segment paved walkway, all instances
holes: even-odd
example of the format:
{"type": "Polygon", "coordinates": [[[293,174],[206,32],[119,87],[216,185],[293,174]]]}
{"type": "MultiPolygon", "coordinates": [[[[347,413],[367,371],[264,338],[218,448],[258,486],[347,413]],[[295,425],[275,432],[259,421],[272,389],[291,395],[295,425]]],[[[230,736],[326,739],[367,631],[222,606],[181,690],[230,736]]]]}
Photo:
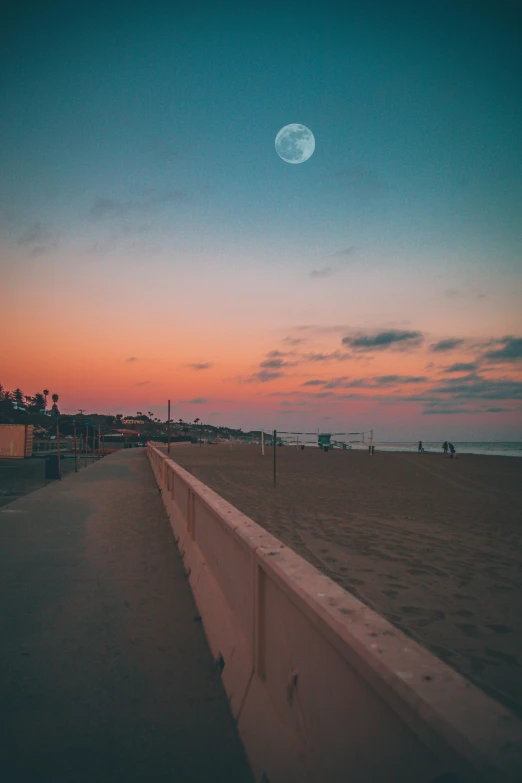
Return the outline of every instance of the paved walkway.
{"type": "Polygon", "coordinates": [[[230,714],[227,698],[211,657],[145,450],[123,450],[78,473],[37,491],[0,509],[0,778],[7,783],[131,783],[138,782],[201,783],[217,781],[251,783],[252,778],[230,714]]]}

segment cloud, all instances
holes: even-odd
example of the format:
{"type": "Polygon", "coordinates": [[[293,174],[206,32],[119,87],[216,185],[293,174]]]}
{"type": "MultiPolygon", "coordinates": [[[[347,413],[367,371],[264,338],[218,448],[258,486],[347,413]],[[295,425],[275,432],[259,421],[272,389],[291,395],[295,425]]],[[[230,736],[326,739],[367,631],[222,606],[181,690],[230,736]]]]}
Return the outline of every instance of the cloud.
{"type": "Polygon", "coordinates": [[[277,358],[284,357],[290,355],[290,352],[284,352],[277,350],[273,350],[269,352],[265,355],[269,358],[277,358]]]}
{"type": "Polygon", "coordinates": [[[288,344],[292,346],[296,346],[307,341],[303,338],[298,338],[286,337],[281,341],[288,344]]]}
{"type": "Polygon", "coordinates": [[[259,382],[264,383],[272,381],[284,376],[284,373],[276,370],[267,369],[263,369],[251,375],[244,378],[242,377],[238,378],[239,382],[250,383],[259,382]]]}
{"type": "Polygon", "coordinates": [[[256,373],[252,376],[254,380],[257,380],[261,382],[269,382],[276,379],[284,376],[284,373],[275,371],[271,371],[267,369],[265,369],[256,373]]]}
{"type": "Polygon", "coordinates": [[[337,350],[330,353],[309,353],[302,356],[307,361],[316,363],[332,361],[344,361],[348,359],[352,358],[350,353],[337,350]]]}
{"type": "Polygon", "coordinates": [[[373,379],[376,385],[381,386],[385,385],[406,384],[416,384],[426,382],[427,378],[423,376],[411,376],[391,375],[386,376],[378,376],[373,379]]]}
{"type": "Polygon", "coordinates": [[[473,413],[473,411],[470,411],[464,408],[432,408],[421,411],[425,415],[431,415],[429,414],[438,415],[464,414],[473,413]]]}
{"type": "Polygon", "coordinates": [[[123,202],[107,198],[97,198],[89,211],[89,215],[92,219],[97,220],[108,217],[119,217],[124,216],[134,209],[134,205],[132,201],[123,202]]]}
{"type": "Polygon", "coordinates": [[[464,340],[456,338],[449,338],[430,345],[430,350],[433,352],[447,352],[459,347],[464,344],[464,340]]]}
{"type": "Polygon", "coordinates": [[[484,356],[484,358],[490,361],[513,362],[522,360],[522,338],[508,336],[499,341],[504,344],[501,348],[487,352],[484,356]]]}
{"type": "Polygon", "coordinates": [[[381,195],[385,189],[385,185],[383,181],[375,170],[361,166],[356,165],[337,170],[333,176],[332,182],[342,190],[358,197],[366,199],[375,198],[381,195]]]}
{"type": "Polygon", "coordinates": [[[434,387],[431,392],[435,394],[450,394],[455,399],[465,398],[468,399],[501,399],[505,400],[522,399],[522,382],[509,379],[487,379],[482,376],[474,374],[457,378],[448,379],[440,385],[434,387]]]}
{"type": "Polygon", "coordinates": [[[45,243],[53,239],[52,233],[40,222],[36,222],[31,225],[20,237],[18,240],[18,245],[38,244],[45,243]]]}
{"type": "Polygon", "coordinates": [[[329,277],[333,274],[334,270],[329,266],[322,268],[318,270],[314,270],[309,273],[312,278],[322,278],[329,277]]]}
{"type": "Polygon", "coordinates": [[[357,248],[357,246],[353,245],[346,248],[342,249],[339,250],[334,253],[333,254],[334,257],[339,257],[343,258],[354,254],[357,248]]]}
{"type": "Polygon", "coordinates": [[[125,360],[127,362],[125,363],[129,363],[136,362],[138,360],[137,357],[130,357],[125,360]]]}
{"type": "Polygon", "coordinates": [[[275,358],[273,359],[268,359],[261,362],[259,366],[266,369],[279,369],[286,366],[295,366],[299,363],[295,362],[291,362],[283,360],[284,359],[275,358]]]}
{"type": "Polygon", "coordinates": [[[462,299],[479,299],[486,298],[486,295],[483,293],[475,290],[470,291],[469,293],[462,289],[449,288],[445,290],[444,295],[448,298],[453,300],[462,299]]]}
{"type": "Polygon", "coordinates": [[[29,247],[28,255],[33,258],[45,254],[49,249],[58,245],[58,240],[55,234],[48,229],[42,222],[34,222],[19,238],[16,243],[22,247],[29,247]]]}
{"type": "Polygon", "coordinates": [[[423,376],[413,376],[388,375],[384,376],[378,376],[370,378],[362,378],[350,379],[345,376],[331,379],[329,381],[316,379],[300,384],[303,386],[315,386],[322,385],[325,389],[346,388],[377,388],[385,386],[395,386],[398,384],[416,384],[425,382],[427,378],[423,376]]]}
{"type": "Polygon", "coordinates": [[[147,385],[151,382],[147,381],[141,381],[143,382],[138,382],[133,385],[137,386],[142,386],[147,385]]]}
{"type": "Polygon", "coordinates": [[[342,340],[343,345],[346,345],[357,351],[362,351],[383,350],[391,348],[398,348],[404,350],[410,349],[419,345],[423,342],[423,336],[421,332],[413,331],[393,330],[381,331],[372,335],[360,333],[353,337],[345,336],[342,340]]]}
{"type": "Polygon", "coordinates": [[[497,413],[500,412],[508,412],[512,409],[501,407],[490,407],[485,410],[485,412],[497,413]]]}
{"type": "Polygon", "coordinates": [[[124,201],[103,197],[98,197],[94,202],[89,211],[89,216],[92,220],[97,221],[126,216],[136,211],[151,210],[162,204],[182,201],[185,197],[185,191],[172,189],[160,194],[153,192],[148,192],[145,199],[132,201],[133,200],[124,201]]]}
{"type": "Polygon", "coordinates": [[[210,362],[204,362],[202,363],[190,363],[186,365],[186,366],[191,368],[197,371],[201,371],[203,370],[210,369],[214,365],[210,362]]]}
{"type": "Polygon", "coordinates": [[[259,367],[263,369],[278,369],[285,367],[295,366],[299,363],[295,361],[289,361],[284,358],[290,355],[296,355],[291,352],[284,352],[277,350],[273,350],[266,354],[267,358],[260,362],[259,367]]]}
{"type": "Polygon", "coordinates": [[[189,400],[181,400],[180,402],[188,404],[205,404],[209,402],[210,401],[206,398],[201,397],[197,397],[189,400]]]}
{"type": "Polygon", "coordinates": [[[476,370],[479,368],[479,364],[476,362],[470,362],[468,363],[455,363],[450,366],[444,370],[445,373],[462,372],[471,372],[476,370]]]}

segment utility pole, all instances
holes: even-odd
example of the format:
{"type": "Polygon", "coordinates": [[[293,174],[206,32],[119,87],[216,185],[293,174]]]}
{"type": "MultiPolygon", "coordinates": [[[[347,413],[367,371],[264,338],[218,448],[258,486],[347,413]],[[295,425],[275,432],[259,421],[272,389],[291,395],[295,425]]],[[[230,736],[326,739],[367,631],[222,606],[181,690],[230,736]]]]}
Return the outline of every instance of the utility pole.
{"type": "Polygon", "coordinates": [[[262,454],[264,457],[265,452],[264,441],[264,430],[262,430],[261,437],[261,442],[262,454]]]}
{"type": "Polygon", "coordinates": [[[170,398],[168,401],[168,410],[167,431],[167,453],[170,454],[170,402],[170,398]]]}
{"type": "Polygon", "coordinates": [[[202,439],[203,425],[201,422],[200,427],[200,449],[202,445],[202,439]]]}
{"type": "Polygon", "coordinates": [[[100,451],[101,433],[101,423],[99,423],[98,428],[98,461],[101,457],[100,451]]]}
{"type": "Polygon", "coordinates": [[[75,468],[75,472],[78,472],[77,445],[76,428],[76,421],[74,421],[73,434],[74,442],[74,446],[75,468]]]}
{"type": "Polygon", "coordinates": [[[60,449],[60,436],[59,423],[57,419],[56,424],[56,435],[58,452],[57,456],[58,464],[57,462],[58,468],[58,477],[61,482],[61,471],[60,456],[61,458],[60,449]]]}
{"type": "Polygon", "coordinates": [[[273,435],[273,485],[276,486],[276,450],[277,432],[274,428],[273,435]]]}

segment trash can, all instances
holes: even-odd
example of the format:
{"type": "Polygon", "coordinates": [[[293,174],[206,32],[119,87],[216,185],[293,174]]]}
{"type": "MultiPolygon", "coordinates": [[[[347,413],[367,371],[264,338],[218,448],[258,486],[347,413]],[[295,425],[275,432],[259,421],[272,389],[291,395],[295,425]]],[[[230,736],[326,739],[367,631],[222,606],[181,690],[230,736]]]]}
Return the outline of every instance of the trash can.
{"type": "Polygon", "coordinates": [[[306,448],[304,447],[306,446],[302,445],[300,446],[301,450],[303,450],[306,448]]]}
{"type": "Polygon", "coordinates": [[[59,466],[59,461],[60,457],[57,453],[56,455],[47,455],[45,458],[45,479],[60,479],[59,466]]]}
{"type": "Polygon", "coordinates": [[[328,446],[324,446],[324,452],[328,452],[329,451],[329,447],[328,446]]]}

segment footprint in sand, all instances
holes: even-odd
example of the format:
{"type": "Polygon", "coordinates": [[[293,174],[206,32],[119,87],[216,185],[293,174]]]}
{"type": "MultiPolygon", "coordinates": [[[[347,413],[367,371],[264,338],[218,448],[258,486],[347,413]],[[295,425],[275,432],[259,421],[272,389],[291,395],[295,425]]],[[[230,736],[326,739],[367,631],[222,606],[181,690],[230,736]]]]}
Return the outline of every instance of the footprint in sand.
{"type": "Polygon", "coordinates": [[[452,615],[457,616],[466,617],[470,617],[474,616],[474,613],[468,610],[464,609],[459,610],[451,613],[452,615]]]}
{"type": "Polygon", "coordinates": [[[487,647],[485,651],[487,656],[493,658],[501,660],[516,666],[518,665],[518,661],[517,657],[512,655],[501,652],[487,647]]]}
{"type": "Polygon", "coordinates": [[[456,627],[466,636],[470,638],[475,638],[479,637],[480,633],[480,629],[476,625],[463,623],[455,623],[455,627],[456,627]]]}

